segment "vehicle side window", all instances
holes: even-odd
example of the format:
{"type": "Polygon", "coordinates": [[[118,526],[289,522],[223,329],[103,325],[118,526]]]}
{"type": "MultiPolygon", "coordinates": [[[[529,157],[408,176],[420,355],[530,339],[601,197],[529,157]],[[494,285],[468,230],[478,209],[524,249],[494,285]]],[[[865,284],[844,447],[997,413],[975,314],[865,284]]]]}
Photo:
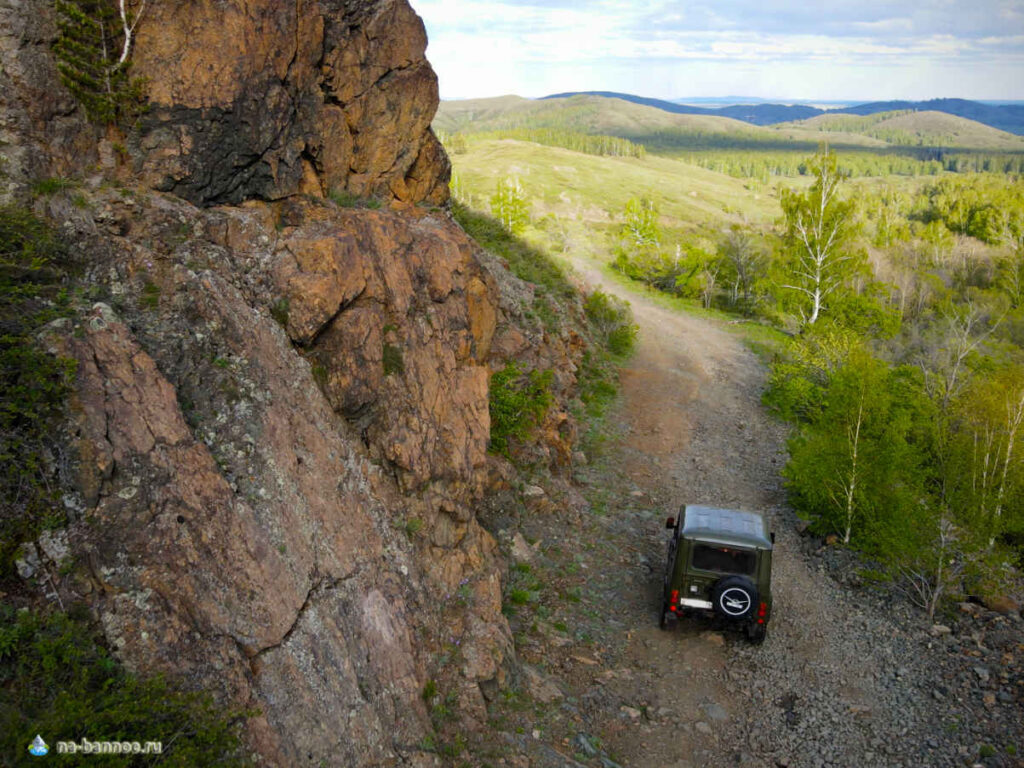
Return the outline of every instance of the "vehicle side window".
{"type": "Polygon", "coordinates": [[[756,564],[756,555],[754,551],[712,546],[705,544],[695,544],[693,550],[692,564],[694,568],[717,572],[753,575],[756,564]]]}

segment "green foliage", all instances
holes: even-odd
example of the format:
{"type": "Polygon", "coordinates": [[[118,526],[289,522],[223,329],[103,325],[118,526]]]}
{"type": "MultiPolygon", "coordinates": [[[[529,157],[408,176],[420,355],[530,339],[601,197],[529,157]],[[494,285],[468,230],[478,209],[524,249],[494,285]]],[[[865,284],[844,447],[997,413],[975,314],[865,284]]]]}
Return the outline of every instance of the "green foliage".
{"type": "Polygon", "coordinates": [[[1024,245],[1024,187],[1018,179],[975,175],[970,177],[944,178],[926,188],[915,202],[915,216],[926,223],[940,222],[951,232],[971,236],[990,244],[1010,244],[1020,251],[1024,245]]]}
{"type": "Polygon", "coordinates": [[[913,530],[925,495],[924,450],[919,441],[930,406],[919,377],[900,369],[891,369],[862,349],[855,349],[830,378],[821,407],[790,441],[790,460],[784,472],[793,505],[813,521],[813,527],[821,533],[837,533],[845,543],[852,543],[875,553],[889,542],[906,542],[906,532],[913,530]]]}
{"type": "Polygon", "coordinates": [[[328,370],[322,363],[314,362],[311,366],[311,373],[315,381],[321,390],[325,390],[328,382],[328,370]]]}
{"type": "Polygon", "coordinates": [[[543,419],[552,401],[550,389],[554,372],[534,370],[527,373],[516,363],[510,363],[490,376],[489,407],[491,422],[490,451],[509,457],[513,440],[525,440],[543,419]]]}
{"type": "Polygon", "coordinates": [[[514,589],[509,592],[509,599],[512,604],[517,605],[524,605],[531,601],[531,593],[525,589],[514,589]]]}
{"type": "Polygon", "coordinates": [[[762,276],[766,268],[766,255],[749,232],[734,224],[721,242],[718,250],[722,284],[728,287],[728,299],[730,307],[746,314],[752,314],[758,303],[762,289],[762,276]]]}
{"type": "Polygon", "coordinates": [[[38,180],[32,184],[31,189],[34,194],[42,196],[50,196],[62,191],[76,187],[75,181],[59,177],[51,177],[38,180]]]}
{"type": "Polygon", "coordinates": [[[856,334],[833,325],[828,325],[794,339],[783,355],[777,357],[773,363],[764,397],[765,404],[783,418],[792,421],[810,421],[816,417],[823,402],[827,387],[833,376],[857,348],[862,345],[856,334]]]}
{"type": "Polygon", "coordinates": [[[361,197],[346,190],[333,189],[328,192],[329,199],[333,201],[338,207],[347,208],[378,209],[383,205],[377,197],[361,197]]]}
{"type": "MultiPolygon", "coordinates": [[[[478,140],[495,140],[508,139],[531,142],[548,146],[560,147],[574,151],[597,156],[627,157],[642,158],[646,155],[646,147],[624,138],[605,135],[584,133],[572,130],[548,128],[510,128],[473,134],[472,138],[478,140]]],[[[451,138],[454,154],[463,154],[467,151],[463,134],[457,134],[451,138]],[[457,142],[462,139],[461,145],[457,142]]]]}
{"type": "Polygon", "coordinates": [[[273,319],[283,328],[287,328],[290,310],[290,301],[286,296],[275,301],[270,308],[270,313],[273,319]]]}
{"type": "Polygon", "coordinates": [[[1024,363],[1000,368],[987,375],[976,375],[953,400],[948,459],[949,481],[947,491],[951,509],[956,511],[958,521],[976,536],[980,545],[986,545],[1006,535],[1024,535],[1024,363]]]}
{"type": "Polygon", "coordinates": [[[405,371],[404,361],[401,348],[395,345],[385,342],[383,346],[382,354],[384,375],[389,376],[395,374],[403,374],[405,371]]]}
{"type": "Polygon", "coordinates": [[[511,235],[521,235],[529,221],[529,205],[524,191],[518,178],[506,178],[498,182],[496,191],[490,200],[492,214],[511,235]]]}
{"type": "Polygon", "coordinates": [[[148,310],[156,310],[159,306],[159,300],[161,292],[159,286],[152,281],[147,279],[143,287],[140,302],[143,307],[148,310]]]}
{"type": "Polygon", "coordinates": [[[585,314],[605,347],[611,354],[621,356],[629,354],[634,348],[638,328],[632,318],[632,312],[628,303],[600,290],[594,290],[584,301],[585,314]]]}
{"type": "Polygon", "coordinates": [[[135,118],[143,111],[144,103],[143,93],[144,83],[141,78],[132,78],[129,73],[130,60],[118,63],[124,40],[124,34],[117,4],[112,0],[56,0],[57,19],[59,36],[53,47],[62,82],[83,106],[90,119],[99,124],[115,124],[135,118]]]}
{"type": "MultiPolygon", "coordinates": [[[[15,610],[7,604],[0,604],[0,690],[0,751],[15,765],[35,765],[26,748],[38,733],[53,746],[54,740],[163,741],[159,764],[184,768],[198,765],[239,766],[246,764],[239,754],[239,741],[234,721],[240,715],[225,712],[207,696],[177,691],[161,678],[141,679],[123,669],[100,643],[100,634],[85,620],[60,612],[45,614],[15,610]]],[[[153,764],[153,756],[117,756],[118,765],[140,766],[153,764]]],[[[69,765],[92,765],[97,757],[61,755],[60,762],[69,765]]]]}
{"type": "Polygon", "coordinates": [[[24,209],[0,206],[0,575],[7,574],[16,547],[23,541],[35,539],[44,527],[61,524],[64,517],[53,512],[61,509],[56,479],[57,429],[64,417],[64,403],[74,372],[73,362],[47,354],[32,335],[44,324],[67,312],[67,299],[62,287],[64,252],[61,244],[49,226],[24,209]]]}
{"type": "Polygon", "coordinates": [[[662,236],[657,206],[650,198],[631,198],[626,204],[624,215],[625,219],[621,234],[631,247],[658,246],[662,236]]]}
{"type": "Polygon", "coordinates": [[[848,245],[857,234],[854,203],[839,196],[838,191],[842,178],[838,171],[836,155],[825,149],[808,162],[815,181],[808,191],[783,190],[780,201],[786,221],[786,283],[780,286],[795,293],[802,322],[813,326],[827,306],[827,302],[832,295],[847,288],[847,281],[857,272],[864,258],[848,245]]]}

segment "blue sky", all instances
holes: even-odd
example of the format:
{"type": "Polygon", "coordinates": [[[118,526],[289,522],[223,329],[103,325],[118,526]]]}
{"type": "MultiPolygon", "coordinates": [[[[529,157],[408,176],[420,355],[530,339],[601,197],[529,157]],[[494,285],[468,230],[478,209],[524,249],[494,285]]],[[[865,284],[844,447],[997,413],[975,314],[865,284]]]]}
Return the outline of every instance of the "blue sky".
{"type": "Polygon", "coordinates": [[[1024,0],[803,0],[700,0],[676,2],[619,0],[410,0],[426,24],[429,40],[427,55],[439,76],[442,98],[464,98],[515,94],[531,97],[572,90],[615,90],[662,98],[735,95],[817,100],[957,97],[983,99],[1024,99],[1024,0]]]}

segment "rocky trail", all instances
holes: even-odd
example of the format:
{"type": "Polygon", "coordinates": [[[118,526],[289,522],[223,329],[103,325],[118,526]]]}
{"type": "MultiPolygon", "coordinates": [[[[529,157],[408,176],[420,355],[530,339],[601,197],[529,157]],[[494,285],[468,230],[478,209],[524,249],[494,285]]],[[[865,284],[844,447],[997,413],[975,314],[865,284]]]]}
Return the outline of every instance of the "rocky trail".
{"type": "Polygon", "coordinates": [[[503,532],[512,543],[513,584],[531,596],[512,615],[524,694],[492,703],[492,725],[504,746],[492,753],[498,764],[525,766],[601,765],[605,768],[686,768],[692,766],[883,766],[1024,765],[1016,751],[1023,749],[1024,637],[1020,615],[1004,616],[967,603],[934,627],[908,604],[874,590],[842,584],[854,570],[842,553],[800,535],[782,487],[786,429],[760,406],[765,367],[723,323],[662,308],[643,295],[608,284],[588,265],[577,265],[587,281],[629,299],[640,327],[639,346],[621,376],[622,399],[611,420],[618,432],[601,455],[575,471],[576,487],[527,488],[525,512],[503,532]],[[764,645],[750,645],[739,632],[699,619],[683,620],[674,632],[657,628],[667,536],[663,520],[685,502],[760,510],[770,516],[777,538],[773,580],[774,616],[764,645]]]}

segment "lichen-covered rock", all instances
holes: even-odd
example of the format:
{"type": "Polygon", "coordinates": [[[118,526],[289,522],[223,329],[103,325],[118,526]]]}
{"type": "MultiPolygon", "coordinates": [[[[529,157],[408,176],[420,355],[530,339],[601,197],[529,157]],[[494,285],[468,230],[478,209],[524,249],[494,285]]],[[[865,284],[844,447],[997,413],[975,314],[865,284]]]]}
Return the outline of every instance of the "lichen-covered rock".
{"type": "Polygon", "coordinates": [[[494,333],[482,306],[497,299],[464,234],[445,215],[339,209],[331,204],[296,202],[283,212],[264,204],[203,210],[159,194],[142,201],[109,191],[98,200],[89,257],[89,279],[116,297],[122,311],[98,302],[74,331],[55,331],[53,344],[77,360],[77,487],[85,518],[69,529],[76,561],[88,563],[91,600],[120,658],[139,670],[161,670],[223,693],[227,701],[262,712],[248,723],[249,742],[272,764],[294,764],[308,757],[349,765],[376,765],[395,759],[433,729],[420,695],[426,680],[447,673],[469,723],[485,718],[478,683],[501,678],[511,643],[502,608],[496,545],[472,514],[482,485],[488,430],[486,376],[480,346],[494,333]],[[433,651],[456,641],[463,661],[448,671],[431,669],[433,651]],[[399,350],[400,368],[385,372],[382,340],[399,350]],[[179,231],[185,221],[191,233],[175,246],[165,233],[179,231]],[[459,603],[441,598],[462,588],[469,592],[459,603]]]}

